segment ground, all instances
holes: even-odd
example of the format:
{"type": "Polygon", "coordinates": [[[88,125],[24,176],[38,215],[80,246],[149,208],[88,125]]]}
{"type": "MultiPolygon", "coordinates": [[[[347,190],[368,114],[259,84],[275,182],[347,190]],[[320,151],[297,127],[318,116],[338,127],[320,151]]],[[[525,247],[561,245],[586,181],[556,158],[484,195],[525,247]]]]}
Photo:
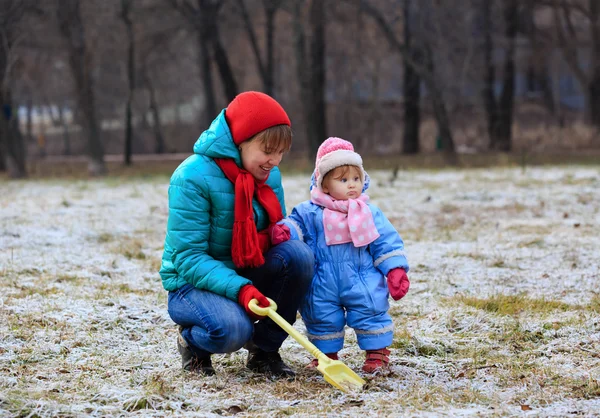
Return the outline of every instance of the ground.
{"type": "MultiPolygon", "coordinates": [[[[284,345],[283,356],[299,373],[295,381],[272,381],[244,369],[246,350],[227,355],[214,355],[217,377],[203,377],[182,372],[176,348],[176,330],[166,311],[166,293],[162,289],[158,272],[167,215],[168,176],[74,180],[0,181],[0,416],[212,416],[229,415],[250,416],[496,416],[519,415],[552,416],[599,415],[600,408],[600,167],[592,165],[448,170],[410,170],[397,172],[371,170],[371,201],[381,207],[404,238],[410,267],[411,291],[402,301],[389,301],[396,328],[389,373],[370,378],[363,392],[343,393],[324,382],[320,373],[303,369],[311,358],[306,350],[289,338],[284,345]]],[[[308,175],[295,173],[284,178],[288,209],[308,197],[308,175]]],[[[358,350],[351,329],[341,359],[359,373],[364,354],[358,350]]],[[[304,332],[300,319],[294,326],[304,332]]]]}

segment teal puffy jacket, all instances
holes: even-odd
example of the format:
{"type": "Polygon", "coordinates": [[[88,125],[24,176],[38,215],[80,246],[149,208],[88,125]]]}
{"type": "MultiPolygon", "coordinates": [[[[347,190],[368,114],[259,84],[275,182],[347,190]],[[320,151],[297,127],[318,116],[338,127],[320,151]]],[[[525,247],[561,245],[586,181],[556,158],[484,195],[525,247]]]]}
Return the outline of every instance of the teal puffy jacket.
{"type": "MultiPolygon", "coordinates": [[[[164,289],[168,291],[173,291],[188,283],[199,289],[210,291],[236,301],[240,288],[252,282],[237,274],[231,256],[232,231],[234,220],[234,186],[226,177],[213,158],[232,158],[241,168],[241,158],[237,147],[234,143],[223,110],[207,130],[203,132],[194,146],[194,154],[181,163],[171,177],[169,191],[169,213],[160,273],[164,289]]],[[[279,169],[273,167],[266,183],[274,190],[280,203],[284,216],[286,216],[283,189],[279,169]]],[[[253,203],[255,222],[259,231],[267,227],[269,223],[268,216],[263,207],[254,198],[253,203]]]]}

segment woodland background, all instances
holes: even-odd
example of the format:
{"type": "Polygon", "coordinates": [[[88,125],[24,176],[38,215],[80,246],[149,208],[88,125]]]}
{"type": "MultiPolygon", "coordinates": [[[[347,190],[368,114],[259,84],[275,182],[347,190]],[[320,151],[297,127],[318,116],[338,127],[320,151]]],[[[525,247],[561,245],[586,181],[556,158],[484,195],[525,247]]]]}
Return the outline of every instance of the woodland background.
{"type": "Polygon", "coordinates": [[[154,162],[176,153],[190,153],[193,143],[214,117],[239,92],[253,89],[269,93],[282,103],[291,117],[295,134],[292,158],[310,161],[321,141],[330,135],[347,138],[366,156],[437,154],[448,164],[458,164],[457,154],[507,153],[588,154],[600,145],[600,2],[591,0],[224,0],[0,0],[0,168],[8,178],[25,177],[34,165],[49,158],[61,162],[83,155],[90,175],[107,173],[107,156],[131,165],[134,155],[155,154],[154,162]]]}
{"type": "MultiPolygon", "coordinates": [[[[0,417],[153,416],[247,417],[382,416],[597,417],[600,410],[600,165],[600,0],[0,0],[0,417]],[[282,166],[287,212],[309,197],[309,181],[317,146],[329,135],[351,140],[363,157],[372,182],[368,194],[403,237],[410,265],[411,290],[403,300],[389,302],[395,330],[389,374],[364,377],[368,382],[362,392],[344,394],[325,382],[320,373],[304,368],[313,357],[291,338],[284,343],[282,356],[298,373],[296,381],[272,380],[245,369],[247,350],[213,356],[217,376],[200,376],[183,372],[176,347],[177,329],[170,318],[159,274],[168,214],[169,177],[207,125],[238,92],[253,89],[269,93],[282,103],[293,121],[294,143],[282,166]]],[[[341,359],[358,373],[365,358],[349,328],[341,359]]],[[[293,326],[304,332],[300,317],[293,326]]]]}

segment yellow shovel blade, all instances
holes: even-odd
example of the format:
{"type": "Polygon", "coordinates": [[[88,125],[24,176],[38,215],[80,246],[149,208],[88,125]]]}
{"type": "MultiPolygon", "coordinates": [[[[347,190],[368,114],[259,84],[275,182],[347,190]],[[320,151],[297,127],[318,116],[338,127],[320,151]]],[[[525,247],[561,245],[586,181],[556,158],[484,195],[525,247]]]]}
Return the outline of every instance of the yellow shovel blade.
{"type": "Polygon", "coordinates": [[[329,359],[329,362],[323,361],[323,357],[319,357],[319,364],[317,368],[323,375],[327,382],[341,390],[346,392],[357,389],[361,389],[365,383],[365,381],[346,365],[338,360],[333,360],[329,359]]]}
{"type": "Polygon", "coordinates": [[[295,329],[284,319],[276,312],[277,306],[273,300],[269,299],[270,306],[265,308],[258,306],[258,300],[252,299],[249,303],[249,308],[255,313],[259,315],[268,316],[314,356],[318,359],[319,363],[317,368],[323,375],[326,381],[332,385],[343,391],[347,391],[355,389],[361,389],[366,382],[346,365],[340,361],[330,359],[324,354],[305,337],[295,329]]]}

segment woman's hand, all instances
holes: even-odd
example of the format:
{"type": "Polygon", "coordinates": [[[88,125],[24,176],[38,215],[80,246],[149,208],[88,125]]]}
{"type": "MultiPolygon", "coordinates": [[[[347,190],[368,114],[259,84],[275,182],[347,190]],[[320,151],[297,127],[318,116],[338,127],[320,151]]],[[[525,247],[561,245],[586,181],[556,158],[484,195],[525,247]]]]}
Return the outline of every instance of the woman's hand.
{"type": "Polygon", "coordinates": [[[289,240],[291,238],[291,234],[290,230],[288,226],[284,224],[275,224],[270,228],[269,233],[271,244],[275,246],[289,240]]]}
{"type": "Polygon", "coordinates": [[[270,302],[255,286],[251,285],[244,285],[240,290],[238,296],[238,303],[245,309],[248,314],[252,319],[257,320],[264,319],[266,316],[260,316],[254,313],[248,306],[249,302],[253,299],[257,299],[259,307],[266,307],[270,306],[270,302]]]}

